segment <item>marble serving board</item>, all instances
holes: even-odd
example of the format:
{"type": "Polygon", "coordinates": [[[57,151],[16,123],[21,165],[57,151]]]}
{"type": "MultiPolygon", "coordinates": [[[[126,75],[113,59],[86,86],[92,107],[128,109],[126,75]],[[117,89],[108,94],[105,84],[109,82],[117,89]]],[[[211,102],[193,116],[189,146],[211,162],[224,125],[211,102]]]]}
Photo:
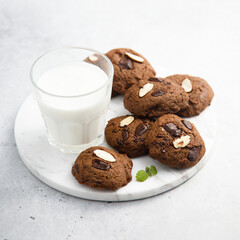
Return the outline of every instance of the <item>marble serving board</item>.
{"type": "MultiPolygon", "coordinates": [[[[91,188],[84,185],[80,185],[71,174],[71,168],[78,154],[70,154],[63,153],[56,149],[48,143],[46,130],[44,122],[35,99],[31,94],[23,103],[17,115],[15,123],[15,137],[20,157],[26,166],[35,176],[48,185],[60,191],[74,196],[92,200],[109,201],[123,201],[141,199],[159,194],[176,187],[190,178],[199,171],[209,157],[212,150],[216,131],[216,121],[214,112],[212,106],[207,108],[201,115],[188,119],[194,123],[205,141],[206,147],[206,153],[202,160],[194,167],[187,169],[173,169],[165,166],[148,156],[139,157],[133,159],[132,181],[126,186],[116,191],[105,191],[91,188]],[[155,165],[158,171],[157,175],[148,179],[144,182],[137,182],[135,176],[138,171],[150,165],[155,165]]],[[[130,113],[123,108],[123,99],[121,95],[111,100],[107,116],[107,120],[117,116],[125,115],[130,113]]],[[[105,141],[102,146],[110,147],[105,141]]]]}

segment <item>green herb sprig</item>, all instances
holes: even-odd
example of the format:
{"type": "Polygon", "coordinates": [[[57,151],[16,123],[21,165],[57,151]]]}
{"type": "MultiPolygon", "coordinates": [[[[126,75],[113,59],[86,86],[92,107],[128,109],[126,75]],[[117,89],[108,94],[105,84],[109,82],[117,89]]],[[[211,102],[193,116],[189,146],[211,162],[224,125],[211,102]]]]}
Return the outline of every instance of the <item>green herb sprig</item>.
{"type": "Polygon", "coordinates": [[[148,177],[151,177],[156,175],[157,174],[157,170],[155,166],[153,165],[149,166],[151,167],[146,167],[145,170],[141,170],[137,172],[136,177],[137,181],[142,182],[146,180],[147,180],[148,177]]]}

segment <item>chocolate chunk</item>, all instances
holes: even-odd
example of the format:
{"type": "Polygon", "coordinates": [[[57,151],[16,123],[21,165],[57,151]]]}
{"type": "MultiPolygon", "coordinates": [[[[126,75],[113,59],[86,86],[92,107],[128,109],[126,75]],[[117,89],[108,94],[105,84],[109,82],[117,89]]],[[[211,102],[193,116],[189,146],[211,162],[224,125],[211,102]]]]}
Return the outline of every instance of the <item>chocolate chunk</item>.
{"type": "Polygon", "coordinates": [[[119,139],[117,139],[117,144],[119,145],[123,145],[123,142],[119,139]]]}
{"type": "Polygon", "coordinates": [[[188,154],[188,157],[187,157],[189,161],[194,161],[198,160],[200,151],[201,149],[201,147],[194,147],[192,148],[191,148],[188,154]]]}
{"type": "Polygon", "coordinates": [[[148,127],[144,124],[139,124],[136,129],[135,134],[135,136],[140,136],[145,133],[148,129],[148,127]]]}
{"type": "Polygon", "coordinates": [[[192,130],[192,126],[190,122],[186,120],[182,120],[182,122],[188,129],[192,130]]]}
{"type": "Polygon", "coordinates": [[[170,85],[170,82],[165,82],[164,85],[170,85]]]}
{"type": "Polygon", "coordinates": [[[123,139],[123,143],[125,143],[128,138],[128,130],[127,129],[123,129],[122,134],[123,139]]]}
{"type": "Polygon", "coordinates": [[[160,138],[164,137],[160,134],[159,134],[155,137],[160,138]]]}
{"type": "Polygon", "coordinates": [[[97,159],[94,159],[92,162],[92,166],[97,169],[104,170],[105,171],[109,169],[110,167],[110,165],[106,164],[106,163],[101,161],[97,159]]]}
{"type": "Polygon", "coordinates": [[[163,127],[165,130],[173,136],[176,137],[180,136],[181,132],[181,130],[176,127],[177,126],[172,123],[166,123],[168,124],[164,124],[163,127]]]}
{"type": "Polygon", "coordinates": [[[166,93],[160,90],[158,90],[154,92],[150,95],[156,97],[161,96],[165,94],[166,93]]]}
{"type": "Polygon", "coordinates": [[[155,82],[162,82],[164,81],[160,78],[149,78],[148,81],[155,82]]]}
{"type": "Polygon", "coordinates": [[[133,65],[133,64],[132,60],[131,60],[124,55],[120,61],[120,66],[125,69],[132,69],[133,65]]]}

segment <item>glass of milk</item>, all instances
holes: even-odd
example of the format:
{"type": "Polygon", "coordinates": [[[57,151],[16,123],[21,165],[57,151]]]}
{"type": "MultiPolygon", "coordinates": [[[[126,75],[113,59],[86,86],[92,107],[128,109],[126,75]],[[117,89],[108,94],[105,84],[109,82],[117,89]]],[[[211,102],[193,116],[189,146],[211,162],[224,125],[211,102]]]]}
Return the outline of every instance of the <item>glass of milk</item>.
{"type": "Polygon", "coordinates": [[[47,129],[49,143],[64,152],[78,153],[87,148],[92,146],[101,144],[103,142],[106,113],[111,96],[113,73],[113,67],[111,61],[103,54],[97,51],[90,49],[75,47],[68,47],[54,50],[46,53],[36,60],[31,69],[30,75],[36,94],[36,98],[47,129]]]}

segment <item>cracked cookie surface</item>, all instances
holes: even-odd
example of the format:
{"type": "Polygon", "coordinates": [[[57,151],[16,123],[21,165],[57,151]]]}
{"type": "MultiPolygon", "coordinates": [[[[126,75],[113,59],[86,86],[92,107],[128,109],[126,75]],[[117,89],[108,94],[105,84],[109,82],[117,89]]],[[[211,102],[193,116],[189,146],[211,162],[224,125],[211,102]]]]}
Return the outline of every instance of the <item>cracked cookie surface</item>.
{"type": "Polygon", "coordinates": [[[126,153],[130,157],[136,157],[144,155],[148,153],[148,149],[145,146],[145,140],[148,133],[151,128],[153,121],[145,118],[140,118],[135,116],[127,115],[126,116],[122,116],[111,119],[108,123],[105,129],[105,135],[107,143],[115,149],[121,153],[126,153]]]}
{"type": "Polygon", "coordinates": [[[187,107],[179,112],[177,114],[182,117],[189,117],[193,116],[198,115],[208,106],[210,105],[214,95],[214,93],[212,89],[208,83],[203,79],[199,77],[189,76],[191,75],[187,75],[175,74],[177,75],[168,76],[166,79],[176,83],[180,86],[184,86],[183,83],[186,79],[190,82],[190,87],[187,93],[189,98],[187,107]]]}
{"type": "Polygon", "coordinates": [[[173,114],[166,114],[156,120],[151,129],[147,137],[146,142],[148,146],[149,150],[149,156],[157,160],[161,163],[170,167],[177,168],[186,168],[191,167],[195,165],[201,160],[204,155],[206,150],[204,142],[198,131],[194,125],[190,122],[179,117],[173,114]]]}
{"type": "Polygon", "coordinates": [[[169,113],[176,113],[183,109],[187,107],[188,101],[188,96],[184,89],[177,84],[164,78],[157,78],[153,77],[155,78],[150,78],[146,80],[142,80],[135,84],[130,88],[126,92],[124,96],[124,104],[125,108],[135,115],[139,116],[152,118],[154,117],[158,117],[164,114],[169,113]]]}
{"type": "Polygon", "coordinates": [[[131,171],[133,165],[131,161],[126,154],[120,154],[112,150],[105,147],[95,146],[97,147],[92,147],[80,153],[74,164],[72,168],[72,173],[76,180],[81,184],[85,184],[93,188],[108,190],[116,190],[128,184],[132,179],[131,171]]]}
{"type": "Polygon", "coordinates": [[[124,94],[128,88],[142,79],[148,79],[149,77],[153,77],[157,74],[153,68],[146,58],[145,58],[140,54],[128,48],[117,48],[119,49],[114,49],[106,53],[106,55],[111,61],[113,65],[114,69],[113,85],[113,89],[116,93],[120,94],[124,94]],[[129,57],[126,53],[134,54],[134,55],[141,58],[145,61],[141,62],[135,61],[129,57]]]}

